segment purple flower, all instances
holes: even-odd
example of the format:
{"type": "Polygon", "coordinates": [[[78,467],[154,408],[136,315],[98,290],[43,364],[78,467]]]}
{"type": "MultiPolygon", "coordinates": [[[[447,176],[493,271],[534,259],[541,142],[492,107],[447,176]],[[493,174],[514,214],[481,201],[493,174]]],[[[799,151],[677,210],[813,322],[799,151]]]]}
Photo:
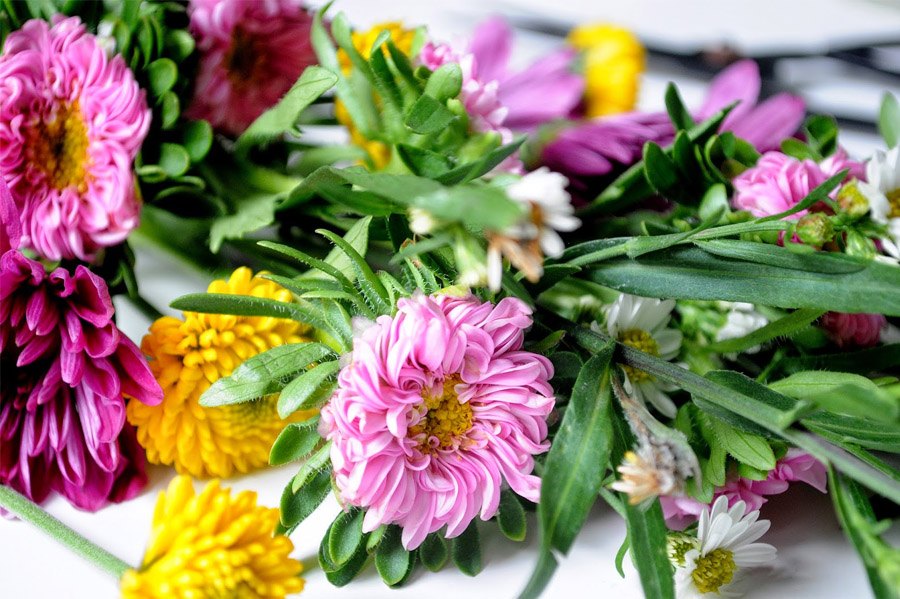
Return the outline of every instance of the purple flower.
{"type": "MultiPolygon", "coordinates": [[[[13,246],[0,257],[0,436],[0,483],[9,485],[37,502],[43,501],[51,491],[58,492],[80,509],[97,510],[109,501],[117,502],[134,496],[146,482],[143,450],[137,445],[133,429],[125,423],[125,394],[145,403],[159,403],[163,395],[139,349],[119,331],[112,319],[114,311],[105,281],[81,265],[72,274],[60,267],[48,274],[41,263],[30,259],[13,246]]],[[[10,199],[0,203],[4,220],[10,199]]]]}

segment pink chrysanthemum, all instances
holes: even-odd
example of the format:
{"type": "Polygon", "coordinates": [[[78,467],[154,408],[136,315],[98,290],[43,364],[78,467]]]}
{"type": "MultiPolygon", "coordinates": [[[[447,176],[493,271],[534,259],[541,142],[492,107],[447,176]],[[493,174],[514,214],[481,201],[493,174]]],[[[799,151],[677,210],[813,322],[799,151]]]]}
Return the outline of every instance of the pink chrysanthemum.
{"type": "Polygon", "coordinates": [[[266,110],[276,104],[295,82],[306,67],[317,63],[310,39],[312,16],[295,0],[191,0],[189,8],[191,30],[196,39],[201,58],[194,99],[186,114],[192,118],[206,119],[217,129],[232,135],[238,135],[266,110]]]}
{"type": "Polygon", "coordinates": [[[121,243],[139,222],[140,204],[131,165],[149,128],[150,114],[142,91],[120,55],[110,59],[95,36],[88,34],[78,18],[56,18],[52,27],[42,20],[30,20],[6,39],[0,61],[0,174],[10,187],[22,221],[24,244],[50,260],[77,258],[90,261],[101,248],[121,243]]]}
{"type": "Polygon", "coordinates": [[[546,419],[555,402],[549,382],[553,372],[550,361],[539,355],[521,350],[525,329],[531,325],[530,309],[518,299],[505,298],[495,306],[472,297],[417,296],[399,301],[395,317],[382,316],[355,340],[352,361],[340,371],[338,390],[323,410],[320,431],[332,442],[331,455],[337,487],[344,502],[367,509],[363,527],[366,532],[392,522],[402,527],[402,542],[406,548],[416,548],[428,534],[447,525],[446,537],[459,536],[478,514],[486,520],[496,513],[504,480],[513,491],[534,502],[539,499],[540,479],[532,474],[534,455],[548,450],[546,419]]]}
{"type": "MultiPolygon", "coordinates": [[[[61,267],[48,274],[40,264],[19,252],[15,229],[7,226],[7,236],[13,246],[0,257],[0,439],[0,483],[11,486],[36,501],[41,502],[54,490],[80,508],[94,511],[109,501],[117,502],[134,496],[146,483],[143,452],[136,441],[134,430],[125,423],[125,394],[147,403],[159,403],[163,395],[139,349],[119,331],[112,319],[114,309],[104,281],[82,265],[71,274],[61,267]]],[[[0,201],[1,213],[9,206],[8,201],[0,201]]],[[[6,186],[0,181],[0,195],[6,186]]]]}
{"type": "MultiPolygon", "coordinates": [[[[817,186],[833,175],[845,169],[849,169],[848,177],[864,178],[864,168],[861,163],[850,160],[844,150],[839,148],[835,154],[818,164],[811,160],[800,160],[776,151],[765,153],[754,167],[749,169],[734,179],[735,196],[732,203],[736,209],[748,211],[756,217],[764,217],[780,213],[791,208],[802,200],[817,186]]],[[[807,214],[808,210],[803,210],[786,218],[796,220],[807,214]]]]}
{"type": "MultiPolygon", "coordinates": [[[[784,493],[793,481],[801,481],[824,493],[826,489],[827,479],[826,469],[821,463],[804,451],[791,448],[764,480],[756,481],[740,477],[731,477],[724,486],[716,489],[711,506],[718,497],[726,496],[730,507],[740,501],[744,501],[748,511],[758,510],[768,501],[766,496],[784,493]]],[[[667,525],[673,529],[683,529],[696,520],[707,505],[689,497],[661,497],[661,502],[667,525]]]]}
{"type": "Polygon", "coordinates": [[[841,348],[864,348],[876,346],[880,340],[882,331],[887,326],[887,320],[885,316],[878,314],[859,313],[855,314],[829,312],[823,315],[819,323],[833,341],[841,348]]]}

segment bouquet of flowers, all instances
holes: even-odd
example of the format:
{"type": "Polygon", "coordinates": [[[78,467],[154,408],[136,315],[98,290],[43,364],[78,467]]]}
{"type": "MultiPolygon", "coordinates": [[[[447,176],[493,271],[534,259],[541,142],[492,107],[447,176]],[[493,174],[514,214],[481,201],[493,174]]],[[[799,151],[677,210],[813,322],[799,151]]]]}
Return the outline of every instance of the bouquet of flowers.
{"type": "Polygon", "coordinates": [[[541,539],[533,573],[521,580],[521,597],[540,596],[597,501],[610,505],[628,524],[616,566],[629,554],[648,598],[734,594],[747,570],[772,562],[777,550],[760,540],[770,526],[758,510],[797,481],[829,494],[841,524],[864,564],[875,597],[893,598],[900,587],[900,551],[881,539],[888,526],[872,503],[900,504],[900,266],[900,104],[886,94],[879,119],[885,145],[860,162],[845,152],[833,117],[807,114],[802,100],[786,93],[760,101],[760,74],[753,61],[738,61],[714,78],[701,106],[686,106],[674,84],[666,90],[664,114],[634,111],[645,51],[630,32],[607,25],[578,26],[558,49],[519,71],[511,66],[512,31],[502,19],[486,20],[465,43],[449,44],[396,21],[361,30],[329,7],[315,12],[290,0],[91,1],[0,2],[0,349],[2,353],[0,508],[47,530],[118,577],[124,597],[284,596],[303,589],[289,536],[330,496],[343,507],[322,538],[317,560],[331,583],[344,586],[372,564],[387,586],[403,585],[417,568],[436,571],[450,562],[469,576],[482,570],[480,535],[541,539]],[[56,493],[85,511],[134,497],[146,485],[145,462],[170,466],[180,474],[159,499],[144,563],[131,567],[45,514],[37,504],[56,493]],[[140,295],[133,246],[153,243],[216,278],[205,292],[172,299],[182,317],[163,316],[140,295]],[[218,479],[288,462],[298,465],[276,510],[258,506],[252,493],[233,495],[214,480],[196,494],[190,477],[218,479]],[[119,331],[111,299],[120,294],[154,320],[139,347],[119,331]]]}

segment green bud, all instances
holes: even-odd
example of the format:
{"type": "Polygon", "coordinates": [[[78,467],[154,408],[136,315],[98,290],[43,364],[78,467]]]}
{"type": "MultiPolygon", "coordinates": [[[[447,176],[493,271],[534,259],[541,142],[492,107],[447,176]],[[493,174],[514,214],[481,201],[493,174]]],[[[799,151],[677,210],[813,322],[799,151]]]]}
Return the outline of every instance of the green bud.
{"type": "Polygon", "coordinates": [[[822,246],[833,238],[834,234],[834,229],[830,219],[825,215],[821,213],[811,213],[802,217],[798,222],[796,229],[796,233],[802,242],[811,245],[818,246],[822,246]]]}
{"type": "Polygon", "coordinates": [[[846,253],[849,255],[862,257],[870,259],[874,258],[877,252],[874,242],[869,238],[854,230],[849,230],[846,236],[846,253]]]}
{"type": "Polygon", "coordinates": [[[860,191],[857,180],[854,179],[841,188],[837,196],[837,202],[842,212],[855,219],[864,216],[869,210],[869,203],[864,194],[860,191]]]}

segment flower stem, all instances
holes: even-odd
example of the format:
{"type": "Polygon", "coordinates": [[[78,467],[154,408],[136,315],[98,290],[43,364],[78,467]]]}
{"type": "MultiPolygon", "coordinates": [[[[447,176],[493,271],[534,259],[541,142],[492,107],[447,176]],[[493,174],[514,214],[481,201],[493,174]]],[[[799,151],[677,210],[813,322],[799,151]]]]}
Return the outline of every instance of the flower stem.
{"type": "Polygon", "coordinates": [[[11,488],[0,484],[0,506],[19,518],[30,523],[73,551],[115,577],[119,580],[125,572],[132,568],[127,563],[93,543],[48,513],[31,501],[11,488]]]}

